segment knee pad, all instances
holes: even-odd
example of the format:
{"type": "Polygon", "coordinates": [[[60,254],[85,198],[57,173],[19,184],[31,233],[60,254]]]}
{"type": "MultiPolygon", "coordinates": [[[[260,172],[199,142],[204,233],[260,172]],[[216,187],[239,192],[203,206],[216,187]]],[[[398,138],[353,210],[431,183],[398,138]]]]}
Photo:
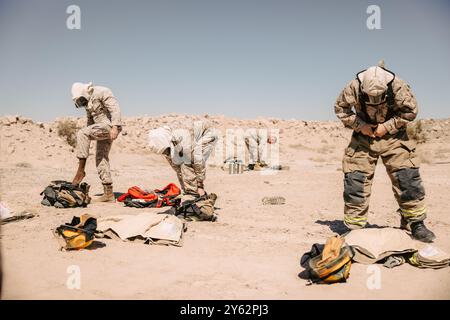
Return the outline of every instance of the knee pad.
{"type": "Polygon", "coordinates": [[[419,172],[419,168],[404,168],[406,169],[401,169],[395,172],[394,175],[398,182],[401,193],[400,196],[401,200],[405,201],[416,200],[420,200],[424,198],[425,192],[419,172]]]}
{"type": "Polygon", "coordinates": [[[366,180],[366,176],[363,172],[359,171],[355,171],[353,172],[349,172],[344,175],[344,201],[353,204],[362,204],[365,200],[364,188],[364,184],[366,180]]]}

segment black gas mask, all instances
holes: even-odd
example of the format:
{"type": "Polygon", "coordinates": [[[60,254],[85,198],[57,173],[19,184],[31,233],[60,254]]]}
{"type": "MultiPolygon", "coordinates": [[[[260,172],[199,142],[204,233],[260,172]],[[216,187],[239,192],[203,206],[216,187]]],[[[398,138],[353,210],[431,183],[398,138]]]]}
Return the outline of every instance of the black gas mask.
{"type": "Polygon", "coordinates": [[[84,97],[82,96],[78,98],[74,101],[75,103],[75,107],[78,108],[87,107],[88,103],[88,100],[84,97]]]}
{"type": "Polygon", "coordinates": [[[364,101],[367,105],[376,106],[382,104],[386,102],[386,96],[387,98],[386,92],[384,92],[381,94],[377,96],[371,96],[364,92],[362,92],[362,96],[364,100],[364,101]]]}

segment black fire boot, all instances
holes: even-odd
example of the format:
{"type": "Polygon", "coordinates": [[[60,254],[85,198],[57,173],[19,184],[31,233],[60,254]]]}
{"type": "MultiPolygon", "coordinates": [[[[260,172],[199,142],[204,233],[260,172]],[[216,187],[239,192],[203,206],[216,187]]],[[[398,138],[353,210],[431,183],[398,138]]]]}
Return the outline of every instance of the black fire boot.
{"type": "Polygon", "coordinates": [[[420,241],[429,243],[433,241],[436,237],[434,233],[426,227],[423,221],[419,221],[421,222],[416,222],[411,224],[411,231],[413,238],[420,241]]]}
{"type": "Polygon", "coordinates": [[[429,243],[433,241],[436,237],[434,233],[426,227],[423,221],[415,222],[411,223],[409,227],[407,229],[407,225],[406,223],[402,218],[401,227],[401,228],[410,230],[413,238],[420,241],[427,243],[429,243]]]}

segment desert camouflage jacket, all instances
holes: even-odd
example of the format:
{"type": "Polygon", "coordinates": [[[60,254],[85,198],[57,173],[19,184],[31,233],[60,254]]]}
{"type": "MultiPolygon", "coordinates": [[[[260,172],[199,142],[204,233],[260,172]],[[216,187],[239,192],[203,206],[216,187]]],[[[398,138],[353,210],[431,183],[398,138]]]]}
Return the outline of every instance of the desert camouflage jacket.
{"type": "MultiPolygon", "coordinates": [[[[372,123],[384,123],[389,133],[394,135],[408,123],[416,118],[418,110],[417,101],[411,90],[409,85],[404,81],[396,77],[393,81],[392,86],[395,99],[394,100],[395,103],[393,112],[394,116],[387,120],[388,109],[387,102],[374,106],[366,104],[367,115],[372,123]]],[[[334,108],[337,116],[345,126],[359,132],[362,126],[366,124],[361,104],[359,100],[359,91],[360,89],[358,80],[354,79],[344,88],[338,97],[334,108]]]]}
{"type": "Polygon", "coordinates": [[[193,126],[187,129],[181,129],[173,130],[173,134],[175,142],[174,150],[170,156],[165,156],[172,167],[180,175],[181,166],[186,165],[192,167],[200,187],[205,179],[206,166],[206,162],[215,146],[218,140],[218,135],[216,131],[209,122],[195,122],[193,126]]]}
{"type": "Polygon", "coordinates": [[[121,114],[119,105],[117,100],[113,94],[110,89],[100,86],[94,86],[94,90],[87,106],[86,109],[88,121],[88,125],[91,125],[95,123],[100,123],[107,124],[111,126],[121,126],[121,114]]]}

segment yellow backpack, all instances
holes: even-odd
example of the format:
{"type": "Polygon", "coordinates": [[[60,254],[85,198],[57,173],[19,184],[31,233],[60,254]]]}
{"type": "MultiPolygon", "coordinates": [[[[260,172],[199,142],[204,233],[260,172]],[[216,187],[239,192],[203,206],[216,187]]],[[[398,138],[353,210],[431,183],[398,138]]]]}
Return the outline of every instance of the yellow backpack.
{"type": "Polygon", "coordinates": [[[328,239],[320,253],[317,248],[313,254],[312,251],[305,255],[309,254],[306,266],[309,272],[309,278],[312,283],[325,284],[329,284],[341,282],[346,282],[349,276],[353,254],[351,248],[345,245],[343,237],[337,236],[333,236],[328,239]]]}
{"type": "Polygon", "coordinates": [[[66,224],[60,226],[54,230],[54,234],[57,238],[63,240],[60,241],[62,249],[67,250],[77,250],[86,248],[92,244],[94,240],[94,235],[96,231],[97,226],[97,222],[95,218],[87,214],[85,214],[80,217],[74,217],[70,223],[66,224]]]}

